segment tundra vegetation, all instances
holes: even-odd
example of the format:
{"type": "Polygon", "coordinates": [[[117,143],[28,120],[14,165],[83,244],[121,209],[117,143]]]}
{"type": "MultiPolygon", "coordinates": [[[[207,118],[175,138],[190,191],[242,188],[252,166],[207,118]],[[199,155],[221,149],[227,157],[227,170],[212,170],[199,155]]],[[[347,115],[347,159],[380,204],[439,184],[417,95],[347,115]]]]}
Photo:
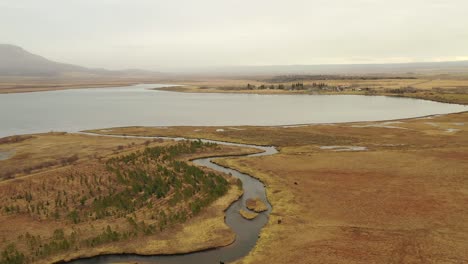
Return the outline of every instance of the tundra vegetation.
{"type": "Polygon", "coordinates": [[[468,242],[468,211],[466,204],[468,197],[468,113],[454,114],[390,121],[267,127],[258,126],[238,127],[175,127],[164,129],[146,127],[131,127],[114,129],[112,133],[135,135],[155,135],[198,137],[252,144],[273,145],[279,149],[279,153],[272,156],[228,158],[214,160],[218,164],[239,170],[260,179],[266,186],[268,199],[272,205],[272,211],[255,247],[247,256],[235,263],[463,263],[468,261],[466,246],[468,242]],[[335,148],[322,148],[325,146],[354,146],[355,151],[341,151],[335,148]],[[215,132],[219,129],[224,129],[223,133],[215,132]]]}
{"type": "Polygon", "coordinates": [[[240,208],[239,213],[240,215],[246,219],[249,220],[255,219],[258,215],[258,213],[247,210],[241,209],[240,208]]]}
{"type": "Polygon", "coordinates": [[[76,252],[114,243],[129,241],[159,234],[189,220],[226,193],[235,182],[218,173],[197,167],[188,161],[189,157],[219,151],[220,147],[216,144],[199,141],[185,141],[154,146],[149,140],[136,149],[121,148],[119,152],[105,158],[89,160],[23,177],[3,181],[0,185],[0,204],[1,248],[0,263],[26,263],[45,262],[72,251],[76,252]]]}
{"type": "Polygon", "coordinates": [[[268,208],[264,202],[260,199],[258,198],[254,198],[256,199],[247,199],[246,202],[246,207],[250,210],[255,212],[258,213],[268,210],[268,208]]]}
{"type": "Polygon", "coordinates": [[[163,90],[186,92],[209,93],[244,93],[267,94],[323,94],[376,95],[380,95],[426,99],[436,101],[464,104],[468,104],[468,75],[462,73],[458,74],[440,74],[436,75],[414,74],[409,73],[398,75],[389,74],[377,75],[287,75],[269,76],[246,79],[237,79],[187,80],[180,83],[187,86],[183,86],[163,88],[163,90]]]}

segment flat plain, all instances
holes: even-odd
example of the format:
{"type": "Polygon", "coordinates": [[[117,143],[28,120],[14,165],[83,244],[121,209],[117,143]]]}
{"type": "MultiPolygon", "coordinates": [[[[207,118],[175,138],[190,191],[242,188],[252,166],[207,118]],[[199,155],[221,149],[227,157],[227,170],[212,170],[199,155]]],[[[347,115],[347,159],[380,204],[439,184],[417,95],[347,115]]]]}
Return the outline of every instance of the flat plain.
{"type": "Polygon", "coordinates": [[[281,152],[276,155],[256,158],[218,159],[218,163],[255,176],[266,184],[269,199],[274,208],[267,226],[263,229],[258,243],[252,252],[238,263],[462,263],[468,261],[466,246],[468,242],[468,211],[464,205],[468,199],[468,112],[403,120],[336,124],[268,127],[224,127],[183,127],[176,127],[165,129],[138,127],[114,129],[112,134],[183,136],[195,138],[205,138],[245,143],[278,146],[281,152]]]}

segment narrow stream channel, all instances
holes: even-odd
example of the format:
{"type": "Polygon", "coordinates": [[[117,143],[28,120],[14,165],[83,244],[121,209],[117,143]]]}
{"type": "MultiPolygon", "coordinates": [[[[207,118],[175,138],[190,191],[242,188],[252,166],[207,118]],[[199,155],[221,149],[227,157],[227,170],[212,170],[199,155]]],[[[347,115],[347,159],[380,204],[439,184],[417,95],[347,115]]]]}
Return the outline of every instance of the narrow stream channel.
{"type": "MultiPolygon", "coordinates": [[[[264,184],[258,180],[248,175],[232,169],[222,167],[212,162],[215,157],[203,158],[193,160],[194,164],[207,167],[217,171],[229,174],[242,181],[244,193],[241,199],[231,204],[226,213],[225,223],[236,233],[236,239],[234,243],[228,246],[219,248],[184,254],[143,256],[131,254],[118,254],[104,255],[71,261],[66,263],[79,264],[129,262],[166,264],[179,264],[183,263],[204,264],[227,262],[231,262],[239,259],[247,255],[255,245],[258,239],[261,229],[268,221],[268,217],[272,209],[270,204],[267,199],[264,184]],[[268,210],[259,214],[254,220],[245,220],[239,213],[240,208],[246,210],[245,203],[246,199],[258,197],[267,204],[268,210]]],[[[264,152],[243,156],[246,157],[265,156],[277,153],[276,147],[270,146],[260,146],[234,143],[202,139],[203,142],[209,142],[224,145],[247,147],[259,149],[264,152]]],[[[89,135],[115,137],[138,138],[150,139],[157,138],[173,140],[193,140],[195,139],[160,137],[126,136],[106,135],[101,135],[84,133],[89,135]]]]}

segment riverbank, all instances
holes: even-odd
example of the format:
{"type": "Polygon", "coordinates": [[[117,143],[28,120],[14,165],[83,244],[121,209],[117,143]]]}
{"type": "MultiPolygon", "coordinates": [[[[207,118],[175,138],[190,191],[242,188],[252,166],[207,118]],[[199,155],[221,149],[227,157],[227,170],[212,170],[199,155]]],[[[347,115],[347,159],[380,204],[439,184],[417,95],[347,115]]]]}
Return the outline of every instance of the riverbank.
{"type": "MultiPolygon", "coordinates": [[[[143,255],[166,254],[178,254],[226,246],[234,241],[235,235],[224,221],[224,211],[243,194],[236,180],[227,176],[229,188],[226,194],[201,210],[195,217],[189,217],[188,221],[163,226],[159,225],[157,231],[152,229],[161,217],[156,215],[152,203],[137,209],[133,214],[114,214],[115,209],[108,211],[104,216],[88,217],[80,211],[96,210],[96,199],[101,199],[107,195],[107,189],[111,188],[115,192],[119,192],[118,182],[100,164],[119,157],[130,157],[146,148],[169,148],[176,143],[170,140],[102,137],[79,134],[55,133],[45,133],[2,140],[0,148],[16,152],[13,156],[0,162],[1,169],[16,169],[14,173],[0,182],[1,195],[0,212],[0,235],[2,240],[15,245],[14,249],[25,257],[26,263],[47,263],[106,254],[133,253],[143,255]],[[49,162],[64,156],[64,152],[77,158],[65,162],[53,163],[49,162]],[[23,161],[27,157],[33,162],[44,165],[38,167],[23,161]],[[74,212],[79,212],[80,218],[73,217],[74,212]],[[73,243],[73,251],[66,247],[73,243]],[[90,247],[90,242],[98,244],[90,247]],[[11,229],[12,224],[18,228],[11,229]],[[99,240],[93,238],[98,234],[99,240]]],[[[183,155],[177,160],[190,163],[193,159],[210,156],[242,155],[259,152],[257,149],[243,148],[232,146],[220,146],[213,148],[208,144],[204,151],[183,155]]],[[[171,205],[166,214],[173,220],[170,212],[185,205],[174,204],[170,195],[166,200],[151,199],[158,212],[171,205]]],[[[207,173],[215,172],[209,169],[202,169],[207,173]]],[[[1,251],[8,245],[2,243],[1,251]]],[[[134,204],[129,200],[127,205],[134,204]]]]}
{"type": "Polygon", "coordinates": [[[280,153],[273,156],[216,160],[221,164],[255,176],[266,184],[268,197],[273,207],[268,224],[263,229],[259,240],[253,251],[237,263],[385,263],[391,260],[420,263],[457,261],[462,263],[468,259],[465,248],[468,241],[468,210],[464,207],[468,191],[468,183],[466,177],[468,154],[468,113],[461,113],[391,121],[268,127],[196,127],[174,127],[169,129],[147,128],[140,127],[113,129],[112,134],[179,136],[278,146],[280,153]]]}

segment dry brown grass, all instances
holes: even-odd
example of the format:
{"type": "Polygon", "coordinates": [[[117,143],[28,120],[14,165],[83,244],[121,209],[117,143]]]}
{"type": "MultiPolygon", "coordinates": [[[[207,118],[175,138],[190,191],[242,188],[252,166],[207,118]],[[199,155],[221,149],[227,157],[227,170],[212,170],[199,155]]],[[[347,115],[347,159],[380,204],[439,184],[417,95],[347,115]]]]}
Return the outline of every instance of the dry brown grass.
{"type": "Polygon", "coordinates": [[[255,219],[258,215],[258,213],[242,209],[240,210],[239,211],[240,215],[246,219],[249,220],[255,219]]]}
{"type": "Polygon", "coordinates": [[[246,202],[246,207],[250,210],[255,211],[253,212],[259,213],[268,210],[267,206],[266,205],[263,201],[258,198],[254,198],[256,199],[247,199],[246,202]]]}
{"type": "Polygon", "coordinates": [[[0,161],[0,166],[2,169],[0,173],[0,179],[5,178],[19,177],[42,171],[48,169],[62,167],[74,163],[94,159],[98,159],[119,151],[140,147],[145,144],[146,140],[138,139],[131,139],[96,137],[76,134],[56,133],[47,133],[24,136],[24,140],[13,140],[17,137],[11,137],[0,139],[0,151],[11,152],[15,154],[8,159],[0,161]]]}
{"type": "MultiPolygon", "coordinates": [[[[468,261],[466,246],[468,242],[468,225],[464,219],[468,219],[468,211],[464,205],[468,197],[468,179],[465,174],[468,169],[468,128],[463,124],[458,132],[447,132],[446,127],[453,127],[455,123],[468,121],[468,114],[407,121],[395,125],[408,128],[403,136],[399,129],[379,128],[359,128],[352,125],[341,125],[335,129],[335,133],[340,134],[353,132],[360,135],[359,145],[369,147],[370,151],[356,152],[337,152],[321,150],[316,146],[288,147],[280,155],[251,159],[225,160],[223,164],[251,173],[265,181],[268,187],[268,195],[274,210],[268,225],[262,233],[260,241],[254,251],[240,263],[460,263],[468,261]],[[374,134],[363,136],[363,131],[374,134]],[[427,125],[428,121],[436,125],[427,125]]],[[[331,128],[313,127],[318,130],[331,128]]]]}
{"type": "Polygon", "coordinates": [[[298,127],[241,127],[220,133],[213,127],[181,127],[166,129],[146,128],[133,128],[115,129],[113,133],[190,136],[257,144],[272,144],[281,148],[278,155],[250,158],[222,159],[217,162],[253,175],[263,181],[267,186],[268,197],[273,207],[269,222],[262,231],[260,240],[252,252],[238,263],[468,263],[466,247],[468,243],[468,210],[465,205],[468,200],[468,113],[440,116],[402,120],[395,122],[365,122],[330,125],[314,125],[298,127]],[[339,152],[320,148],[320,146],[365,146],[367,151],[339,152]]]}

